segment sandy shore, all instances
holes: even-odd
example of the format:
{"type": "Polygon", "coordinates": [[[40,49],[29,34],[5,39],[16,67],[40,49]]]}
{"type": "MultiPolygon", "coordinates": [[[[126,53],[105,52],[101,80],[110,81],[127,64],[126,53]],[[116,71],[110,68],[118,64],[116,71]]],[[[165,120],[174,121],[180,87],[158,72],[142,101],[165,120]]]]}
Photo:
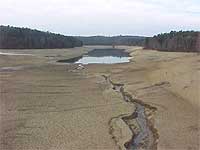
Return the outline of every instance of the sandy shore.
{"type": "MultiPolygon", "coordinates": [[[[199,89],[200,84],[199,77],[200,55],[193,53],[183,53],[161,52],[150,50],[142,50],[138,47],[119,47],[125,48],[130,52],[133,57],[131,63],[107,65],[88,65],[82,70],[77,70],[75,65],[62,65],[54,63],[57,59],[70,58],[80,55],[94,48],[96,46],[79,48],[63,50],[42,50],[34,51],[10,50],[13,52],[29,54],[33,54],[35,56],[12,56],[0,55],[0,69],[0,81],[1,86],[0,113],[0,145],[2,150],[65,150],[91,150],[95,149],[104,150],[108,150],[125,149],[124,144],[128,142],[132,137],[132,133],[129,126],[120,118],[123,116],[130,116],[135,110],[135,105],[124,101],[122,95],[114,90],[105,80],[102,75],[110,76],[111,80],[116,83],[124,84],[124,90],[130,94],[133,98],[142,100],[145,104],[157,108],[156,112],[151,113],[151,121],[158,134],[157,150],[198,150],[200,146],[199,141],[200,116],[199,115],[200,100],[199,89]],[[5,68],[11,67],[6,70],[5,68]]],[[[135,120],[133,119],[128,123],[135,124],[135,120]]],[[[1,51],[6,53],[6,50],[1,51]]]]}

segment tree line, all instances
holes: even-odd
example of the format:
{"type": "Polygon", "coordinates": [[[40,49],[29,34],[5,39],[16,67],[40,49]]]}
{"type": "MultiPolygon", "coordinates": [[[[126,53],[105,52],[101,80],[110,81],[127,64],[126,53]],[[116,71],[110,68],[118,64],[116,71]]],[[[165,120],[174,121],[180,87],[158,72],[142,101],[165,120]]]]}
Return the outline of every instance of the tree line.
{"type": "Polygon", "coordinates": [[[74,37],[61,35],[62,34],[57,34],[48,32],[44,32],[27,28],[23,28],[8,26],[2,26],[1,24],[0,29],[0,48],[7,49],[43,49],[62,48],[70,48],[82,46],[82,41],[81,41],[74,37]]]}
{"type": "Polygon", "coordinates": [[[191,52],[195,52],[200,51],[200,32],[190,31],[183,31],[175,32],[177,31],[172,31],[169,33],[165,33],[156,35],[152,37],[148,37],[145,39],[144,46],[145,49],[154,49],[162,51],[174,51],[191,52]]]}
{"type": "Polygon", "coordinates": [[[121,45],[138,46],[143,46],[144,44],[145,37],[139,36],[90,36],[86,37],[82,36],[78,36],[77,38],[82,41],[84,45],[121,45]]]}

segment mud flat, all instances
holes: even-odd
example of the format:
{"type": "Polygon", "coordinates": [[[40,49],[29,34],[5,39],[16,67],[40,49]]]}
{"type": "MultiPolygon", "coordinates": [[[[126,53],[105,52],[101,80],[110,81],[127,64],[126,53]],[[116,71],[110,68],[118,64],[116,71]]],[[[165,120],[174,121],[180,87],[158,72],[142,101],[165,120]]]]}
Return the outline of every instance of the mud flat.
{"type": "MultiPolygon", "coordinates": [[[[50,149],[55,150],[75,150],[79,149],[88,150],[95,149],[99,150],[134,149],[173,150],[199,150],[199,130],[200,126],[199,121],[199,76],[200,56],[196,53],[181,53],[159,52],[151,50],[143,50],[138,47],[129,47],[119,46],[118,49],[125,49],[133,58],[129,63],[117,64],[94,64],[84,65],[84,69],[78,70],[78,64],[61,64],[53,63],[58,60],[78,57],[96,48],[106,48],[97,46],[90,46],[78,49],[54,50],[45,50],[31,51],[25,50],[24,54],[32,54],[35,56],[22,56],[0,55],[0,65],[1,69],[0,74],[1,93],[0,106],[0,149],[5,150],[31,150],[35,149],[42,150],[50,149]],[[110,78],[104,79],[102,75],[110,78]],[[21,66],[25,67],[22,69],[17,68],[21,66]],[[16,69],[8,67],[16,67],[16,69]]],[[[13,50],[9,50],[9,52],[23,53],[22,51],[13,50]]]]}

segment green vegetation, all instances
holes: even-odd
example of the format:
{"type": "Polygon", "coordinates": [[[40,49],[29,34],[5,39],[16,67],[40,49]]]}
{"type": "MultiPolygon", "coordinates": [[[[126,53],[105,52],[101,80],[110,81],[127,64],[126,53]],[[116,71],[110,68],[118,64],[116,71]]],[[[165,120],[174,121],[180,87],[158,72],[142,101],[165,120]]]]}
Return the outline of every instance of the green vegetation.
{"type": "Polygon", "coordinates": [[[86,45],[121,45],[138,46],[142,46],[144,42],[145,38],[146,37],[134,36],[113,36],[109,37],[103,36],[94,36],[86,37],[81,36],[77,37],[79,40],[83,41],[83,44],[86,45]]]}
{"type": "Polygon", "coordinates": [[[44,32],[36,30],[34,30],[26,28],[22,28],[7,26],[0,26],[0,48],[9,49],[42,49],[61,48],[69,48],[82,46],[82,42],[79,40],[73,37],[67,36],[62,35],[48,32],[44,32]]]}
{"type": "Polygon", "coordinates": [[[200,41],[200,34],[199,32],[191,31],[183,31],[175,32],[177,31],[172,31],[169,33],[159,34],[153,37],[149,37],[145,39],[145,42],[144,47],[147,49],[154,49],[164,51],[175,51],[192,52],[199,51],[200,49],[199,45],[200,41]]]}

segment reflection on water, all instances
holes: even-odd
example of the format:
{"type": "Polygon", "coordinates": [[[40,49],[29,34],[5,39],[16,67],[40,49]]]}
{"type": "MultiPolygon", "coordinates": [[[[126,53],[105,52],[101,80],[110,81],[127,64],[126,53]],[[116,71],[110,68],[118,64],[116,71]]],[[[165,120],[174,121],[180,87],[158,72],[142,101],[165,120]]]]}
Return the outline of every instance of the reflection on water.
{"type": "Polygon", "coordinates": [[[23,55],[21,56],[26,55],[32,55],[30,54],[25,54],[13,53],[8,53],[0,52],[0,55],[17,55],[15,56],[19,55],[23,55]]]}
{"type": "Polygon", "coordinates": [[[129,62],[131,57],[119,57],[111,56],[95,57],[87,56],[83,56],[82,58],[75,62],[75,63],[88,64],[111,64],[120,63],[124,63],[129,62]]]}
{"type": "Polygon", "coordinates": [[[131,57],[130,57],[129,53],[125,52],[125,50],[123,49],[119,49],[108,48],[104,49],[95,49],[91,51],[90,51],[85,55],[80,56],[64,60],[59,60],[56,62],[67,63],[72,63],[89,64],[110,64],[123,63],[130,62],[131,57]]]}

